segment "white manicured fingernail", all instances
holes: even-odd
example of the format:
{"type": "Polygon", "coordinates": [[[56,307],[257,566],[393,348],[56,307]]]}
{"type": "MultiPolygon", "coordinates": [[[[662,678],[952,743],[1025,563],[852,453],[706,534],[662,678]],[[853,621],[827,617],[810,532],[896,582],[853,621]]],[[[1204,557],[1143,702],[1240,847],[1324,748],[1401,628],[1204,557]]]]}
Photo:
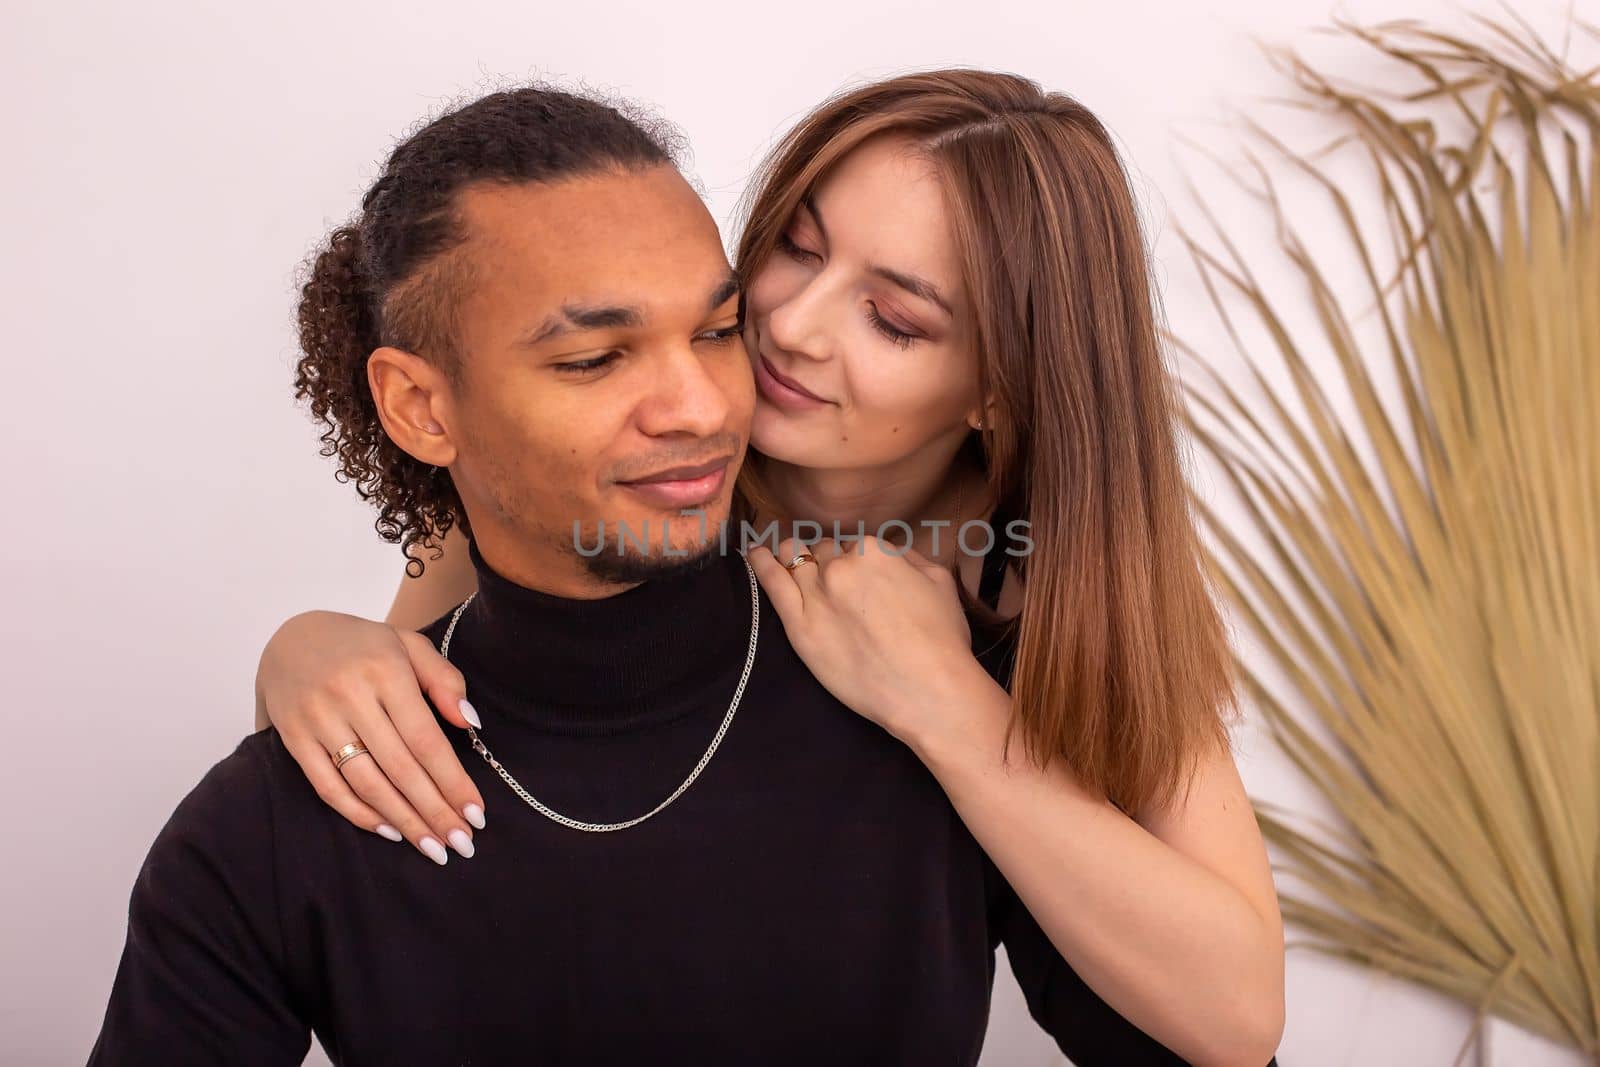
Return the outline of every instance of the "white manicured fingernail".
{"type": "Polygon", "coordinates": [[[483,810],[480,806],[474,803],[468,803],[463,810],[464,816],[473,827],[480,830],[484,829],[486,822],[483,810]]]}
{"type": "Polygon", "coordinates": [[[464,858],[470,858],[474,855],[475,849],[471,838],[466,832],[459,829],[453,829],[447,836],[452,847],[464,858]]]}
{"type": "Polygon", "coordinates": [[[436,840],[430,837],[425,837],[419,843],[420,850],[437,864],[444,865],[448,862],[448,854],[442,845],[436,840]]]}
{"type": "Polygon", "coordinates": [[[480,719],[472,704],[463,697],[459,703],[459,709],[466,721],[476,729],[482,729],[482,724],[480,719]]]}
{"type": "Polygon", "coordinates": [[[403,836],[393,827],[387,824],[380,824],[376,829],[377,833],[390,841],[397,842],[403,841],[403,836]]]}

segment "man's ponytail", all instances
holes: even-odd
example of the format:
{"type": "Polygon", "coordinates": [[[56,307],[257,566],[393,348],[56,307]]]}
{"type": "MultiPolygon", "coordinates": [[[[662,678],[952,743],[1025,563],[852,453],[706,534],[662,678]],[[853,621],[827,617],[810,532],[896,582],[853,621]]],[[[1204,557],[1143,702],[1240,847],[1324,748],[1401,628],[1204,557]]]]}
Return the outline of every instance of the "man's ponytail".
{"type": "Polygon", "coordinates": [[[425,565],[409,551],[416,543],[431,548],[457,521],[466,529],[466,518],[447,473],[421,463],[398,449],[383,429],[367,380],[367,359],[382,342],[371,288],[365,279],[360,225],[354,222],[335,229],[310,264],[309,276],[302,286],[297,315],[301,357],[296,365],[295,398],[308,404],[312,417],[323,425],[321,454],[338,458],[337,479],[354,483],[361,499],[378,503],[377,531],[385,540],[401,543],[410,575],[419,576],[425,565]]]}

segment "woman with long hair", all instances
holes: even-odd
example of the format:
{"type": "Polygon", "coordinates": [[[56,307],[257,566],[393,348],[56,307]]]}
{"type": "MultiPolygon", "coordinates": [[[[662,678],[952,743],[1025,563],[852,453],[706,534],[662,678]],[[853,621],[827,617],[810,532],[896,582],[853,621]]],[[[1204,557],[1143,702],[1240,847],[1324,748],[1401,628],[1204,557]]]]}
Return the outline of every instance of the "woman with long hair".
{"type": "MultiPolygon", "coordinates": [[[[901,76],[838,95],[807,116],[776,147],[751,188],[735,266],[745,286],[745,339],[759,395],[738,500],[750,525],[869,534],[855,541],[798,545],[748,555],[805,664],[841,701],[912,745],[1033,918],[1061,968],[1030,971],[1082,982],[1084,992],[1191,1063],[1267,1063],[1283,1029],[1283,929],[1266,852],[1232,757],[1227,722],[1237,707],[1226,630],[1209,590],[1182,473],[1175,390],[1159,339],[1160,307],[1127,174],[1103,125],[1074,99],[1010,74],[954,70],[901,76]],[[898,522],[910,538],[877,538],[898,522]],[[1021,736],[1025,759],[1010,758],[1012,737],[1021,736]]],[[[414,842],[484,828],[484,800],[446,743],[427,699],[455,726],[476,721],[462,678],[414,628],[440,617],[474,591],[465,540],[445,522],[419,544],[436,550],[430,567],[414,554],[386,624],[318,611],[294,617],[268,643],[257,680],[258,721],[271,721],[296,751],[331,751],[350,736],[398,735],[410,758],[378,767],[394,786],[370,804],[322,759],[301,762],[322,797],[358,826],[414,842]]]]}

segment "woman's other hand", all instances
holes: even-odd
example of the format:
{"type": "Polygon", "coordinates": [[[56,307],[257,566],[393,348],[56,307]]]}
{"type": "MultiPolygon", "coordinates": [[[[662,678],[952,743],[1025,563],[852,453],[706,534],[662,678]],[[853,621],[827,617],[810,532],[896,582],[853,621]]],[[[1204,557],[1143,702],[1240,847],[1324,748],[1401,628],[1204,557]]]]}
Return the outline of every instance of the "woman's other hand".
{"type": "Polygon", "coordinates": [[[439,865],[448,862],[447,844],[465,858],[474,854],[473,830],[484,828],[483,798],[453,751],[423,693],[454,726],[478,725],[460,673],[419,633],[341,613],[314,610],[292,617],[276,631],[263,652],[256,680],[256,699],[323,801],[354,824],[395,841],[406,840],[439,865]],[[369,750],[336,768],[334,754],[355,741],[369,750]]]}
{"type": "Polygon", "coordinates": [[[783,623],[793,647],[820,682],[843,703],[913,747],[917,738],[956,726],[982,702],[969,697],[990,693],[997,686],[972,655],[970,632],[951,572],[908,548],[898,548],[869,535],[844,547],[828,537],[805,548],[816,558],[789,571],[785,565],[802,550],[794,538],[782,541],[776,554],[764,545],[753,546],[746,556],[783,623]]]}

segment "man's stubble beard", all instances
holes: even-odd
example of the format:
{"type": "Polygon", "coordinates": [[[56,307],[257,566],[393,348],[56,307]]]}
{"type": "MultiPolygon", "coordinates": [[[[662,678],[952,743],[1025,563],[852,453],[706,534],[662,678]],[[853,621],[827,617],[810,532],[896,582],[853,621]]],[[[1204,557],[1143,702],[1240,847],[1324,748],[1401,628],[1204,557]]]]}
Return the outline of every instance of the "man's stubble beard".
{"type": "Polygon", "coordinates": [[[618,523],[606,519],[606,540],[597,553],[592,550],[598,535],[598,520],[584,523],[580,540],[575,538],[571,520],[559,531],[528,520],[529,516],[575,511],[581,502],[574,497],[567,508],[509,487],[522,485],[517,472],[498,460],[492,450],[481,450],[488,476],[487,488],[497,513],[507,524],[573,560],[591,577],[608,584],[631,584],[686,575],[706,569],[720,556],[719,525],[703,513],[649,520],[646,528],[636,529],[631,526],[619,553],[618,523]],[[688,548],[676,548],[668,555],[662,548],[662,525],[669,522],[675,527],[685,524],[698,535],[704,529],[705,543],[688,548]],[[641,536],[648,542],[642,551],[636,543],[641,536]]]}
{"type": "Polygon", "coordinates": [[[625,551],[618,553],[615,537],[609,539],[599,554],[586,556],[578,553],[575,545],[567,541],[565,547],[578,557],[589,574],[602,581],[618,584],[628,584],[679,577],[703,570],[712,565],[720,555],[718,541],[712,536],[700,548],[680,550],[688,553],[667,555],[657,548],[641,553],[635,545],[627,545],[625,551]]]}
{"type": "Polygon", "coordinates": [[[704,516],[691,515],[651,521],[635,530],[630,523],[628,537],[619,539],[619,524],[605,519],[605,538],[598,551],[594,551],[599,534],[599,520],[585,522],[576,538],[572,522],[557,531],[527,520],[527,516],[551,513],[549,503],[518,497],[506,498],[496,491],[496,507],[511,524],[574,562],[591,577],[605,584],[633,584],[691,574],[709,567],[721,555],[717,525],[704,516]],[[662,524],[670,522],[674,527],[685,523],[697,536],[703,525],[706,531],[705,542],[687,548],[674,547],[670,555],[661,548],[662,524]],[[637,543],[642,537],[647,543],[642,550],[637,543]]]}

